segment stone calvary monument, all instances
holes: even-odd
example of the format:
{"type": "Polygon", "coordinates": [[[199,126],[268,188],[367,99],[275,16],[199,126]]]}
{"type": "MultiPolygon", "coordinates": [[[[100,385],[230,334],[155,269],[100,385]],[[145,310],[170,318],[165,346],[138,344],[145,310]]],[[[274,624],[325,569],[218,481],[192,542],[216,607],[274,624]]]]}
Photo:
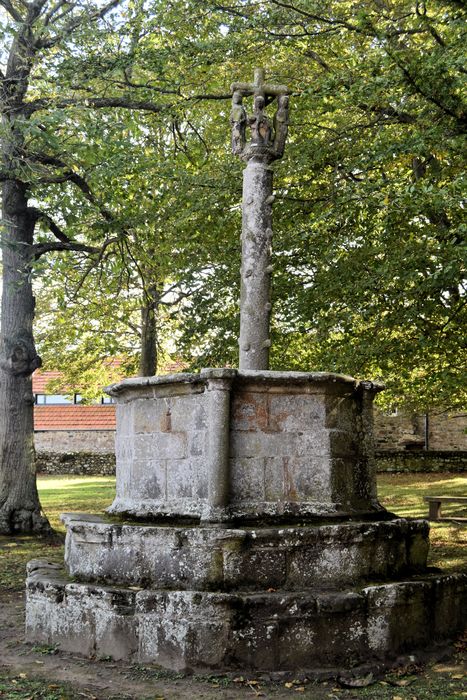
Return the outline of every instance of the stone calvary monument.
{"type": "Polygon", "coordinates": [[[382,508],[377,499],[372,437],[372,401],[381,386],[336,374],[268,371],[272,224],[272,162],[283,155],[288,123],[287,88],[265,83],[263,70],[256,70],[253,84],[234,83],[231,119],[233,152],[245,160],[243,203],[240,369],[204,369],[200,373],[127,379],[107,389],[117,402],[117,493],[107,517],[67,514],[62,517],[67,527],[65,573],[56,565],[34,560],[28,566],[26,639],[86,655],[153,663],[176,670],[204,669],[327,672],[390,661],[397,656],[451,636],[461,629],[467,594],[467,577],[427,570],[428,523],[396,517],[382,508]],[[272,123],[264,112],[274,100],[278,108],[272,123]],[[248,116],[242,101],[253,97],[253,114],[248,116]]]}

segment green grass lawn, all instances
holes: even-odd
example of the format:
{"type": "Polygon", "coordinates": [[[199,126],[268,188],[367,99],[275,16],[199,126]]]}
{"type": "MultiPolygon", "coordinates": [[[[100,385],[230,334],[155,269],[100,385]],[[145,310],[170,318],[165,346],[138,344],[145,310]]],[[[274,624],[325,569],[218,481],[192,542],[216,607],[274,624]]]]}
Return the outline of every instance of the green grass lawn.
{"type": "Polygon", "coordinates": [[[0,536],[0,589],[21,590],[24,586],[26,564],[30,559],[40,558],[59,563],[63,563],[64,550],[63,545],[64,526],[60,520],[60,514],[69,511],[100,513],[113,501],[115,490],[115,477],[86,477],[66,475],[67,476],[39,476],[38,481],[38,489],[43,508],[53,528],[59,533],[59,537],[52,540],[28,536],[12,537],[0,536]]]}
{"type": "MultiPolygon", "coordinates": [[[[418,518],[427,518],[428,504],[423,501],[423,496],[467,496],[467,480],[464,474],[425,473],[407,474],[378,475],[378,491],[381,502],[388,510],[400,516],[418,518]]],[[[430,544],[429,565],[439,567],[446,571],[460,571],[466,568],[467,522],[440,522],[430,522],[430,544]]],[[[462,515],[467,518],[467,513],[457,504],[446,504],[443,508],[443,515],[450,517],[462,515]]]]}
{"type": "Polygon", "coordinates": [[[64,476],[38,476],[38,487],[40,499],[46,514],[53,528],[64,532],[65,529],[59,518],[61,513],[70,511],[96,514],[101,513],[112,503],[115,495],[115,478],[100,476],[77,476],[68,475],[64,476]]]}

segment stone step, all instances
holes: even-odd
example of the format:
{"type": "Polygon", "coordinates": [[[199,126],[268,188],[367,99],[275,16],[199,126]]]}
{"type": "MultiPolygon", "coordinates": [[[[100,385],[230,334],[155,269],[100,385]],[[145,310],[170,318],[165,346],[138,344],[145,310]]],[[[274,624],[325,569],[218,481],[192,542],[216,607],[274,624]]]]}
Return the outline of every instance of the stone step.
{"type": "Polygon", "coordinates": [[[391,659],[396,655],[425,647],[434,641],[451,638],[463,628],[467,606],[467,575],[432,575],[396,582],[349,589],[339,592],[307,591],[255,593],[188,591],[137,590],[69,582],[56,565],[36,561],[29,564],[27,586],[26,631],[27,641],[44,644],[58,644],[60,649],[87,656],[110,657],[140,663],[154,663],[173,670],[199,670],[312,671],[317,668],[337,669],[391,659]]]}
{"type": "Polygon", "coordinates": [[[334,588],[366,581],[396,578],[403,573],[426,570],[429,525],[423,520],[396,519],[378,522],[351,522],[328,525],[308,525],[300,527],[227,528],[190,526],[117,525],[96,517],[67,514],[62,517],[67,526],[65,561],[70,575],[84,581],[104,581],[109,584],[138,585],[153,588],[184,590],[265,590],[270,589],[301,590],[316,586],[334,588]]]}

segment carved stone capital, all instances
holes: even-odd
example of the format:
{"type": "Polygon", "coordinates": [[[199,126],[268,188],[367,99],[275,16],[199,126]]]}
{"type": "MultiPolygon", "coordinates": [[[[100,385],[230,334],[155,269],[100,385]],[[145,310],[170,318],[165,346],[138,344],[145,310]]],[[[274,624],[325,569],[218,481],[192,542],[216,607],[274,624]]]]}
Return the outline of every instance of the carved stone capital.
{"type": "Polygon", "coordinates": [[[285,86],[271,85],[265,84],[264,69],[256,69],[254,83],[234,83],[232,87],[233,93],[230,120],[232,131],[232,153],[247,161],[254,158],[263,162],[269,163],[282,157],[287,136],[288,126],[288,114],[289,104],[288,91],[285,86]],[[265,113],[265,107],[277,98],[277,109],[272,122],[265,113]],[[243,97],[253,95],[253,112],[249,117],[243,104],[243,97]],[[246,129],[247,125],[251,132],[251,140],[247,144],[246,137],[246,129]]]}

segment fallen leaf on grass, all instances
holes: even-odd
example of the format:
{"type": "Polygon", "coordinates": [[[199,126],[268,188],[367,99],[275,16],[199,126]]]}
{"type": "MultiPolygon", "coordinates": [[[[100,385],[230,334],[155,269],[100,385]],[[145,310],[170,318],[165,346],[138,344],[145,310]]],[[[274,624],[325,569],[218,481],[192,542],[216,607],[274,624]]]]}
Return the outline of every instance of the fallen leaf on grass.
{"type": "Polygon", "coordinates": [[[286,688],[291,689],[289,688],[293,688],[293,683],[291,682],[287,682],[284,684],[286,688]]]}
{"type": "Polygon", "coordinates": [[[392,700],[403,700],[402,696],[396,695],[398,696],[394,696],[393,695],[392,700]]]}
{"type": "Polygon", "coordinates": [[[305,687],[303,686],[299,686],[295,688],[296,692],[303,692],[305,691],[305,687]]]}
{"type": "Polygon", "coordinates": [[[455,673],[459,671],[459,664],[444,664],[440,663],[432,666],[432,671],[436,673],[455,673]]]}
{"type": "Polygon", "coordinates": [[[376,682],[372,673],[370,673],[364,677],[354,678],[339,678],[339,682],[341,686],[348,688],[355,688],[366,687],[376,682]]]}
{"type": "Polygon", "coordinates": [[[411,684],[416,680],[414,679],[401,679],[399,680],[393,680],[389,681],[391,685],[401,687],[405,687],[411,684]]]}

